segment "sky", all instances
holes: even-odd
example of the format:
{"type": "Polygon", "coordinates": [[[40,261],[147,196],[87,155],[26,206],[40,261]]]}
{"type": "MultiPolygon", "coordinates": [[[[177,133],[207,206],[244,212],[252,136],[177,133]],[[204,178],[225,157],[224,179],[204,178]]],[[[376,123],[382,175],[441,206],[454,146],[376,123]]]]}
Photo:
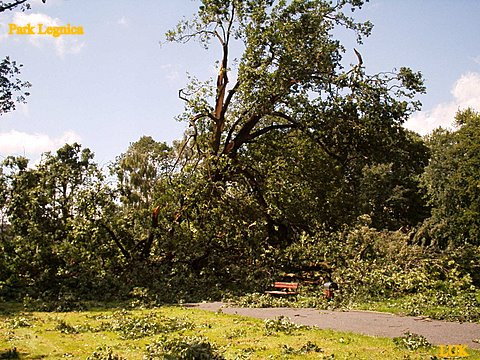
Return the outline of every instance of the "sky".
{"type": "MultiPolygon", "coordinates": [[[[185,125],[174,119],[184,108],[177,91],[187,83],[187,72],[204,80],[216,74],[215,63],[220,51],[215,45],[207,52],[197,43],[182,44],[165,43],[165,32],[173,28],[180,19],[189,17],[198,9],[199,0],[47,0],[46,5],[40,0],[32,0],[32,9],[26,12],[12,11],[0,13],[0,58],[7,56],[23,65],[21,78],[32,83],[26,105],[18,105],[16,110],[0,117],[0,160],[9,155],[23,155],[35,161],[42,152],[55,150],[66,142],[78,142],[92,150],[101,165],[107,165],[143,135],[152,136],[155,140],[169,143],[181,138],[185,125]],[[82,26],[84,35],[68,36],[8,35],[9,23],[82,26]]],[[[419,97],[423,104],[422,111],[415,113],[405,126],[424,135],[439,126],[450,127],[457,110],[469,107],[480,110],[480,0],[371,0],[355,17],[360,20],[370,20],[374,25],[373,33],[360,47],[346,37],[347,55],[354,63],[353,46],[361,52],[368,73],[387,71],[406,66],[423,73],[428,94],[419,97]]]]}

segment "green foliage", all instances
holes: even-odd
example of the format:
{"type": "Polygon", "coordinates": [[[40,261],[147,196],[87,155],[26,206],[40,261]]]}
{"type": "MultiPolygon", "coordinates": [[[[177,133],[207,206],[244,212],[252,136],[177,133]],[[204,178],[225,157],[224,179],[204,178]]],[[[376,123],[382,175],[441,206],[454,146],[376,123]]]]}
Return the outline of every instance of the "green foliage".
{"type": "Polygon", "coordinates": [[[226,296],[222,299],[228,303],[234,304],[235,306],[251,308],[281,307],[302,308],[320,308],[324,309],[331,308],[333,304],[324,298],[323,289],[317,289],[313,288],[305,291],[294,297],[278,297],[261,293],[248,293],[243,295],[233,296],[226,296]]]}
{"type": "Polygon", "coordinates": [[[243,349],[235,354],[235,357],[233,357],[233,360],[247,360],[251,358],[252,354],[256,353],[254,348],[246,348],[248,349],[243,349]]]}
{"type": "Polygon", "coordinates": [[[156,300],[155,298],[151,293],[148,288],[136,287],[135,286],[129,294],[132,299],[130,302],[130,306],[133,308],[146,308],[154,306],[156,304],[156,300]]]}
{"type": "Polygon", "coordinates": [[[102,257],[108,253],[103,245],[105,240],[98,237],[99,234],[94,231],[95,211],[100,211],[102,199],[98,192],[102,176],[96,165],[92,162],[93,155],[90,150],[81,148],[77,143],[60,148],[55,155],[48,153],[44,154],[41,162],[34,168],[27,168],[28,161],[23,158],[7,157],[3,163],[5,170],[2,179],[6,186],[2,206],[8,220],[8,226],[0,239],[0,245],[3,251],[5,268],[0,274],[1,291],[13,296],[21,297],[26,289],[36,296],[41,293],[44,299],[53,299],[66,296],[73,290],[83,296],[105,284],[104,274],[98,271],[102,263],[102,257]]]}
{"type": "Polygon", "coordinates": [[[192,322],[186,319],[162,317],[154,314],[139,317],[130,315],[128,312],[122,311],[114,313],[108,320],[107,322],[102,322],[100,329],[112,331],[118,333],[122,339],[136,339],[154,335],[162,334],[180,331],[191,330],[194,326],[192,322]]]}
{"type": "Polygon", "coordinates": [[[403,337],[397,337],[393,339],[394,342],[397,346],[405,348],[412,351],[418,350],[420,348],[428,348],[432,346],[424,336],[409,332],[405,332],[403,337]]]}
{"type": "Polygon", "coordinates": [[[190,336],[186,337],[163,338],[156,342],[147,345],[146,354],[143,359],[149,359],[194,360],[198,359],[207,360],[222,360],[224,358],[214,345],[204,338],[196,336],[190,336]]]}
{"type": "Polygon", "coordinates": [[[48,298],[46,299],[41,297],[37,298],[33,298],[27,294],[23,299],[23,306],[26,311],[44,311],[48,312],[53,311],[63,312],[84,310],[86,307],[84,303],[76,297],[69,295],[62,296],[56,299],[48,298]]]}
{"type": "Polygon", "coordinates": [[[419,178],[428,162],[429,152],[427,147],[419,136],[410,131],[395,139],[395,145],[390,149],[387,157],[374,163],[366,163],[362,169],[359,181],[359,193],[360,212],[355,215],[368,214],[372,220],[372,228],[395,230],[404,227],[415,226],[425,219],[429,214],[419,182],[419,178]]]}
{"type": "Polygon", "coordinates": [[[156,142],[152,137],[143,136],[137,141],[131,144],[125,153],[118,156],[110,171],[117,177],[117,186],[121,196],[120,200],[128,207],[137,208],[144,207],[148,209],[153,205],[155,195],[161,189],[157,188],[163,184],[159,181],[170,169],[171,149],[164,143],[156,142]]]}
{"type": "MultiPolygon", "coordinates": [[[[23,65],[18,65],[7,56],[0,61],[0,116],[8,112],[15,110],[16,103],[25,103],[26,96],[31,95],[23,89],[29,88],[32,85],[28,82],[22,81],[17,77],[20,73],[20,69],[23,65]]],[[[2,7],[0,3],[0,11],[2,7]]]]}
{"type": "Polygon", "coordinates": [[[429,290],[422,293],[416,294],[404,300],[399,304],[398,308],[402,310],[405,314],[414,316],[425,315],[435,319],[451,321],[472,322],[478,322],[480,319],[480,302],[476,293],[471,291],[455,294],[442,290],[429,290]]]}
{"type": "MultiPolygon", "coordinates": [[[[183,139],[170,146],[143,135],[110,165],[108,178],[93,160],[93,153],[75,143],[43,156],[38,166],[30,167],[24,157],[6,157],[0,175],[0,297],[24,300],[25,308],[49,311],[81,309],[84,300],[115,299],[130,301],[131,307],[152,307],[162,303],[221,299],[230,296],[244,306],[283,306],[336,307],[392,298],[407,298],[402,310],[414,314],[424,312],[436,297],[445,308],[463,306],[462,312],[437,312],[437,316],[477,320],[475,293],[480,281],[478,230],[478,114],[468,110],[457,115],[459,129],[454,132],[437,131],[425,141],[401,125],[420,105],[415,96],[425,91],[421,75],[403,66],[399,71],[367,75],[361,55],[355,50],[359,64],[347,66],[343,58],[348,51],[334,36],[346,28],[360,43],[372,30],[370,22],[357,22],[350,12],[362,8],[363,0],[228,1],[204,0],[195,16],[167,34],[167,40],[185,42],[196,38],[209,50],[211,41],[221,41],[217,81],[193,78],[180,93],[186,111],[178,118],[189,123],[183,139]],[[302,287],[297,298],[275,298],[261,293],[285,272],[312,283],[302,287]],[[331,301],[324,300],[322,282],[333,279],[340,287],[331,301]],[[230,65],[230,51],[236,41],[242,44],[243,54],[230,65]]],[[[102,325],[128,339],[189,329],[189,321],[123,316],[102,325]]],[[[15,92],[25,85],[13,79],[18,73],[15,63],[5,63],[6,82],[14,81],[15,92]]]]}
{"type": "MultiPolygon", "coordinates": [[[[176,299],[192,298],[192,294],[211,299],[220,298],[227,290],[232,294],[262,290],[279,272],[311,267],[310,258],[317,266],[323,259],[306,254],[302,260],[290,256],[294,247],[301,254],[302,236],[310,236],[320,228],[326,234],[341,230],[362,214],[369,214],[374,227],[396,229],[404,225],[413,226],[426,217],[425,207],[418,193],[418,176],[427,162],[427,149],[419,137],[404,130],[401,125],[419,105],[414,95],[424,91],[421,75],[405,67],[398,72],[367,75],[360,55],[359,64],[346,68],[341,59],[347,49],[333,36],[341,27],[351,31],[359,42],[371,32],[370,22],[357,22],[347,12],[362,8],[364,1],[341,1],[334,4],[327,1],[204,1],[193,19],[181,21],[175,29],[167,33],[167,40],[184,43],[196,38],[209,50],[211,41],[220,41],[221,49],[217,81],[192,78],[190,84],[178,94],[185,103],[185,112],[178,117],[189,124],[183,140],[175,145],[177,160],[172,166],[167,190],[159,188],[157,197],[167,208],[159,214],[163,231],[155,232],[158,242],[151,249],[152,259],[170,274],[162,277],[162,288],[177,292],[176,299]],[[236,41],[243,43],[244,51],[237,63],[230,65],[229,51],[236,41]],[[236,71],[236,84],[229,85],[230,71],[236,71]]],[[[146,213],[117,218],[115,229],[118,239],[138,239],[128,230],[138,225],[135,234],[147,233],[146,213]]],[[[128,174],[125,189],[134,188],[135,171],[128,174]]],[[[148,186],[141,192],[143,197],[155,188],[147,181],[148,186]]],[[[145,160],[150,152],[143,146],[138,148],[145,160]]],[[[162,186],[166,180],[158,179],[153,185],[162,186]]],[[[318,305],[312,296],[306,303],[318,305]]],[[[153,287],[146,282],[136,286],[153,287]]]]}
{"type": "Polygon", "coordinates": [[[235,304],[236,306],[243,307],[256,307],[260,308],[275,307],[289,307],[295,303],[297,299],[293,300],[283,297],[273,297],[273,296],[261,293],[250,293],[241,296],[235,297],[227,297],[223,299],[227,302],[235,304]]]}
{"type": "Polygon", "coordinates": [[[75,334],[79,333],[78,329],[75,327],[67,323],[63,320],[58,320],[57,324],[54,329],[57,331],[59,331],[64,334],[75,334]]]}
{"type": "Polygon", "coordinates": [[[120,356],[120,355],[115,354],[111,348],[107,346],[104,346],[97,348],[91,355],[87,357],[87,360],[125,360],[125,358],[120,356]]]}
{"type": "MultiPolygon", "coordinates": [[[[266,244],[262,244],[256,239],[249,239],[256,253],[262,252],[260,246],[281,246],[294,240],[299,231],[308,231],[314,221],[337,229],[366,210],[371,211],[381,226],[395,226],[402,220],[413,224],[424,218],[415,211],[422,205],[415,202],[416,181],[412,178],[420,172],[425,158],[420,140],[414,140],[399,126],[419,104],[411,100],[415,93],[424,91],[420,75],[404,67],[397,73],[366,76],[362,63],[344,71],[342,56],[346,49],[331,34],[338,28],[345,27],[358,36],[358,40],[370,34],[371,24],[355,22],[345,11],[362,8],[363,1],[342,1],[335,4],[325,1],[299,1],[291,2],[258,0],[249,2],[235,1],[224,2],[204,1],[197,15],[190,21],[182,21],[177,28],[167,34],[167,40],[184,42],[198,38],[208,49],[210,40],[219,40],[222,46],[220,67],[216,88],[211,84],[203,86],[197,80],[180,93],[187,107],[181,118],[190,123],[180,155],[186,154],[185,168],[203,175],[205,192],[194,192],[186,205],[211,212],[223,212],[232,206],[219,200],[234,186],[237,198],[243,196],[258,209],[253,221],[240,207],[238,216],[243,216],[242,228],[231,226],[229,233],[241,233],[246,226],[251,227],[266,244]],[[363,167],[393,162],[389,193],[377,201],[374,209],[362,209],[358,206],[363,167]],[[237,83],[228,89],[229,48],[236,39],[243,42],[245,49],[237,67],[237,83]],[[385,207],[391,220],[397,216],[399,220],[391,223],[379,214],[385,207]],[[216,94],[205,99],[205,93],[216,94]]],[[[189,213],[189,218],[205,216],[204,212],[189,213]]],[[[203,229],[197,229],[211,238],[215,237],[203,229]]],[[[369,187],[377,189],[378,182],[369,187]]]]}
{"type": "Polygon", "coordinates": [[[10,320],[7,325],[8,325],[9,328],[14,329],[24,327],[29,327],[32,325],[31,324],[28,318],[22,316],[18,316],[10,320]]]}
{"type": "Polygon", "coordinates": [[[306,326],[293,323],[289,318],[282,316],[275,319],[265,319],[264,322],[265,332],[268,336],[279,332],[290,335],[295,333],[298,330],[307,328],[306,326]]]}
{"type": "Polygon", "coordinates": [[[308,341],[308,342],[301,346],[300,348],[296,349],[286,344],[282,345],[282,352],[283,354],[292,355],[301,355],[306,354],[312,352],[318,353],[322,353],[323,349],[316,344],[312,342],[308,341]]]}
{"type": "Polygon", "coordinates": [[[299,295],[294,298],[274,297],[260,293],[253,293],[225,299],[239,306],[250,307],[310,307],[321,308],[356,307],[360,304],[369,304],[391,300],[397,304],[389,310],[411,315],[427,315],[433,318],[466,321],[477,321],[479,317],[479,304],[476,296],[478,290],[472,279],[472,267],[477,262],[468,260],[464,250],[459,249],[459,254],[447,251],[441,252],[409,244],[410,236],[400,231],[396,232],[378,231],[362,224],[369,223],[367,217],[363,217],[356,228],[334,233],[318,231],[315,236],[302,235],[300,241],[289,246],[278,260],[277,266],[284,269],[312,269],[303,273],[308,279],[317,278],[317,283],[309,286],[303,286],[299,295]],[[324,298],[322,280],[331,278],[340,285],[331,302],[324,298]]]}
{"type": "Polygon", "coordinates": [[[229,333],[224,336],[228,339],[235,339],[241,337],[245,337],[247,332],[246,329],[237,329],[229,333]]]}
{"type": "Polygon", "coordinates": [[[432,152],[432,158],[422,178],[422,183],[427,193],[429,202],[432,207],[432,217],[425,222],[417,237],[418,240],[428,244],[432,243],[442,248],[460,246],[466,244],[480,245],[480,225],[479,220],[480,216],[480,189],[478,185],[480,177],[480,157],[478,149],[480,141],[480,114],[469,109],[456,114],[456,118],[459,129],[452,132],[440,129],[432,133],[428,138],[428,144],[432,152]]]}

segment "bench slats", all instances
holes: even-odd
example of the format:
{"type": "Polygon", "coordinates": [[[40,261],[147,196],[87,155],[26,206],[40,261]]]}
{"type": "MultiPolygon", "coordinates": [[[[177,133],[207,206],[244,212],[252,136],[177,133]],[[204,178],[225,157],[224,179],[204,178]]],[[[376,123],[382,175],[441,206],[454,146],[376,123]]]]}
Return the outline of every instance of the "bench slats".
{"type": "Polygon", "coordinates": [[[274,295],[290,295],[297,294],[296,292],[292,292],[280,291],[276,290],[278,291],[268,291],[264,292],[267,294],[274,295]]]}
{"type": "Polygon", "coordinates": [[[273,285],[274,288],[279,289],[284,289],[282,290],[265,291],[266,294],[275,295],[293,295],[297,294],[296,290],[298,289],[299,285],[298,283],[280,282],[275,282],[273,285]]]}
{"type": "Polygon", "coordinates": [[[275,288],[282,288],[293,289],[297,289],[299,284],[297,283],[279,282],[275,282],[274,285],[275,288]]]}

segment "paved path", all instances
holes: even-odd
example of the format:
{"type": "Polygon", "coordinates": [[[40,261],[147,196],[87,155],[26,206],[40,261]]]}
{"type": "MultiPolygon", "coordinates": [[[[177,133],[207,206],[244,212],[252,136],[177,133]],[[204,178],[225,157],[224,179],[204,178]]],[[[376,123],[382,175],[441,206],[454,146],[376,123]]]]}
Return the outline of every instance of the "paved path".
{"type": "Polygon", "coordinates": [[[447,344],[464,344],[469,348],[480,349],[480,343],[474,341],[480,341],[480,324],[474,323],[468,323],[448,322],[428,319],[420,317],[414,317],[400,316],[387,313],[360,311],[330,311],[304,308],[300,309],[288,308],[245,308],[229,307],[225,304],[220,302],[209,303],[191,304],[185,306],[214,311],[221,311],[227,314],[234,314],[263,319],[274,318],[282,315],[288,317],[295,323],[340,331],[347,331],[369,335],[391,338],[401,336],[407,331],[425,336],[429,342],[436,345],[447,344]]]}

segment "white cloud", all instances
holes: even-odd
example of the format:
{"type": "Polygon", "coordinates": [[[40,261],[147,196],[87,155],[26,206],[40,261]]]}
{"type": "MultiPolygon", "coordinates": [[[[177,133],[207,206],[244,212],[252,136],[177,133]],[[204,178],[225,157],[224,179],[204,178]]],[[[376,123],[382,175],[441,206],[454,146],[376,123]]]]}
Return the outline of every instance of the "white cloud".
{"type": "Polygon", "coordinates": [[[12,131],[0,133],[0,154],[4,156],[13,155],[24,155],[29,158],[38,158],[41,153],[48,151],[54,151],[67,143],[71,144],[75,142],[79,143],[81,139],[79,135],[72,131],[67,131],[58,137],[53,138],[46,134],[34,133],[34,134],[16,131],[17,130],[10,130],[12,131]]]}
{"type": "Polygon", "coordinates": [[[117,24],[123,26],[128,26],[128,21],[125,16],[123,16],[117,20],[117,24]]]}
{"type": "Polygon", "coordinates": [[[179,65],[169,64],[162,64],[164,65],[160,65],[160,69],[164,72],[165,76],[165,78],[171,82],[175,82],[179,80],[180,79],[180,75],[179,71],[180,67],[179,65]]]}
{"type": "Polygon", "coordinates": [[[424,135],[439,127],[452,129],[455,115],[458,110],[463,110],[470,107],[480,112],[480,73],[471,72],[463,75],[456,81],[451,91],[453,97],[452,101],[439,104],[429,111],[422,111],[415,114],[405,123],[405,127],[424,135]]]}
{"type": "MultiPolygon", "coordinates": [[[[39,48],[45,46],[43,45],[51,46],[55,49],[58,56],[63,57],[67,54],[75,54],[81,51],[85,44],[81,39],[81,35],[65,35],[56,37],[45,35],[32,34],[21,38],[27,38],[32,45],[39,48]]],[[[38,24],[43,24],[45,28],[49,26],[60,26],[64,25],[60,19],[51,17],[42,13],[32,13],[14,12],[11,22],[19,26],[24,26],[30,23],[33,26],[38,26],[38,24]]],[[[72,27],[76,25],[80,26],[80,24],[72,24],[72,27]]],[[[2,24],[2,28],[4,28],[6,24],[2,24]]]]}

